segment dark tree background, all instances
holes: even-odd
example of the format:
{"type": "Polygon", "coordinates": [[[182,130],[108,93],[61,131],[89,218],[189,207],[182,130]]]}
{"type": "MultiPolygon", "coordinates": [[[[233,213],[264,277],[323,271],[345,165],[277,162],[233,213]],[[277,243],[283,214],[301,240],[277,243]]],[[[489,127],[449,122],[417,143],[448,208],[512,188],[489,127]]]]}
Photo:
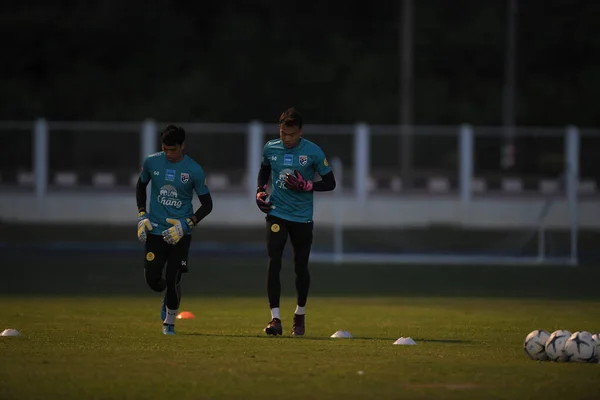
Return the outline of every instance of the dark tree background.
{"type": "MultiPolygon", "coordinates": [[[[383,124],[399,122],[399,26],[401,1],[388,0],[364,2],[320,1],[153,1],[80,1],[5,1],[0,16],[0,36],[3,50],[0,119],[27,120],[41,116],[52,119],[137,120],[150,117],[162,120],[245,122],[254,119],[274,121],[281,110],[293,104],[303,111],[312,123],[353,123],[359,120],[383,124]]],[[[415,0],[414,27],[414,122],[420,124],[454,124],[463,122],[492,125],[501,124],[507,5],[505,0],[415,0]]],[[[517,125],[598,126],[599,119],[596,102],[600,81],[600,36],[597,29],[600,2],[577,0],[520,0],[517,33],[517,125]]]]}

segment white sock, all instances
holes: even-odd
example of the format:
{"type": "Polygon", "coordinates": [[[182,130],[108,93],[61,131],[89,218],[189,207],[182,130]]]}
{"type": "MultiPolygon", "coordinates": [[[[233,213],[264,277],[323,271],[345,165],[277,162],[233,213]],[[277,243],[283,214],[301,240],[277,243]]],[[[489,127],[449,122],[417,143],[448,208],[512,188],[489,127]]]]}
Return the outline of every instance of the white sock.
{"type": "Polygon", "coordinates": [[[172,310],[167,307],[167,311],[165,321],[164,319],[164,324],[174,325],[175,324],[175,320],[178,313],[178,309],[172,310]]]}
{"type": "Polygon", "coordinates": [[[277,306],[277,308],[272,308],[271,310],[271,314],[272,318],[275,318],[280,319],[280,310],[277,306]]]}
{"type": "Polygon", "coordinates": [[[295,314],[300,315],[304,315],[306,312],[306,306],[303,307],[297,306],[295,312],[295,314]]]}

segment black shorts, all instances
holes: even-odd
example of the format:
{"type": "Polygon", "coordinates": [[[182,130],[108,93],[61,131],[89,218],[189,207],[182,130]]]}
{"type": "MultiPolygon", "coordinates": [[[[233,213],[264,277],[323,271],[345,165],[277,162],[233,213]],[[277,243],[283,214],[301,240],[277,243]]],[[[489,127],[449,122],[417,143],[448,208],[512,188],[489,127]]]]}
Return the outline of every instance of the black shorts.
{"type": "Polygon", "coordinates": [[[191,241],[191,235],[185,235],[176,245],[171,245],[165,242],[162,235],[158,235],[148,234],[145,246],[145,264],[146,268],[163,268],[167,264],[169,268],[177,267],[182,274],[188,272],[188,258],[191,241]]]}
{"type": "Polygon", "coordinates": [[[292,246],[293,246],[295,253],[306,254],[310,253],[313,239],[313,230],[314,222],[294,222],[270,215],[266,215],[266,221],[267,247],[270,255],[275,252],[282,251],[289,235],[292,246]]]}

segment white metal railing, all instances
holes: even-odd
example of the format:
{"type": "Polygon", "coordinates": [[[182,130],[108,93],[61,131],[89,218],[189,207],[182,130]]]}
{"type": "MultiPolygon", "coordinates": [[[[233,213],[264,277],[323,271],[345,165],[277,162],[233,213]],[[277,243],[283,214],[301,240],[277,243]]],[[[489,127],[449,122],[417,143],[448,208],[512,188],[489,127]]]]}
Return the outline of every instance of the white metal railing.
{"type": "MultiPolygon", "coordinates": [[[[53,121],[49,122],[44,119],[38,119],[33,124],[26,122],[0,122],[0,130],[13,130],[28,131],[33,126],[33,143],[32,168],[34,180],[35,193],[38,199],[43,199],[48,191],[49,173],[49,139],[53,130],[88,131],[139,132],[141,162],[149,154],[157,151],[159,124],[152,120],[147,120],[141,123],[123,122],[67,122],[53,121]]],[[[396,126],[371,126],[365,123],[358,123],[354,125],[305,125],[305,131],[321,134],[334,134],[353,135],[353,197],[360,202],[367,201],[370,193],[369,182],[371,175],[371,141],[372,131],[376,134],[399,134],[396,126]]],[[[277,124],[264,124],[258,121],[247,124],[204,123],[182,123],[190,133],[245,134],[247,138],[246,147],[246,178],[245,185],[250,197],[254,196],[256,175],[260,164],[260,159],[266,135],[276,133],[278,129],[277,124]]],[[[474,128],[466,123],[454,129],[435,127],[427,130],[440,134],[450,134],[459,136],[457,150],[459,162],[457,166],[458,188],[460,198],[463,203],[471,202],[474,191],[472,185],[474,177],[474,128]]],[[[576,197],[579,178],[579,159],[580,133],[578,127],[570,126],[563,131],[564,141],[564,159],[570,173],[565,174],[567,192],[576,197]]],[[[497,130],[477,127],[477,137],[497,135],[497,130]]],[[[549,132],[534,131],[535,134],[549,135],[549,132]]],[[[421,131],[411,128],[411,134],[416,135],[421,131]]],[[[599,134],[595,131],[585,133],[596,137],[599,134]]],[[[553,129],[552,136],[561,133],[553,129]]]]}

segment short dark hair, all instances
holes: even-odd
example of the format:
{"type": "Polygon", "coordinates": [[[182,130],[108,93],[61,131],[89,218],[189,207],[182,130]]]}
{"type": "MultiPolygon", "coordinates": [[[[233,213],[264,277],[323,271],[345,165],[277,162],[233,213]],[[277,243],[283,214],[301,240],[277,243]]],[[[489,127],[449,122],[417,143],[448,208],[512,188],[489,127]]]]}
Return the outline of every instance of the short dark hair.
{"type": "Polygon", "coordinates": [[[171,124],[165,127],[161,134],[162,143],[168,146],[174,146],[177,144],[181,145],[185,140],[185,130],[181,127],[176,126],[171,124]]]}
{"type": "Polygon", "coordinates": [[[283,125],[289,127],[297,126],[300,130],[303,125],[303,118],[301,114],[293,107],[286,109],[280,116],[279,119],[279,126],[283,125]]]}

